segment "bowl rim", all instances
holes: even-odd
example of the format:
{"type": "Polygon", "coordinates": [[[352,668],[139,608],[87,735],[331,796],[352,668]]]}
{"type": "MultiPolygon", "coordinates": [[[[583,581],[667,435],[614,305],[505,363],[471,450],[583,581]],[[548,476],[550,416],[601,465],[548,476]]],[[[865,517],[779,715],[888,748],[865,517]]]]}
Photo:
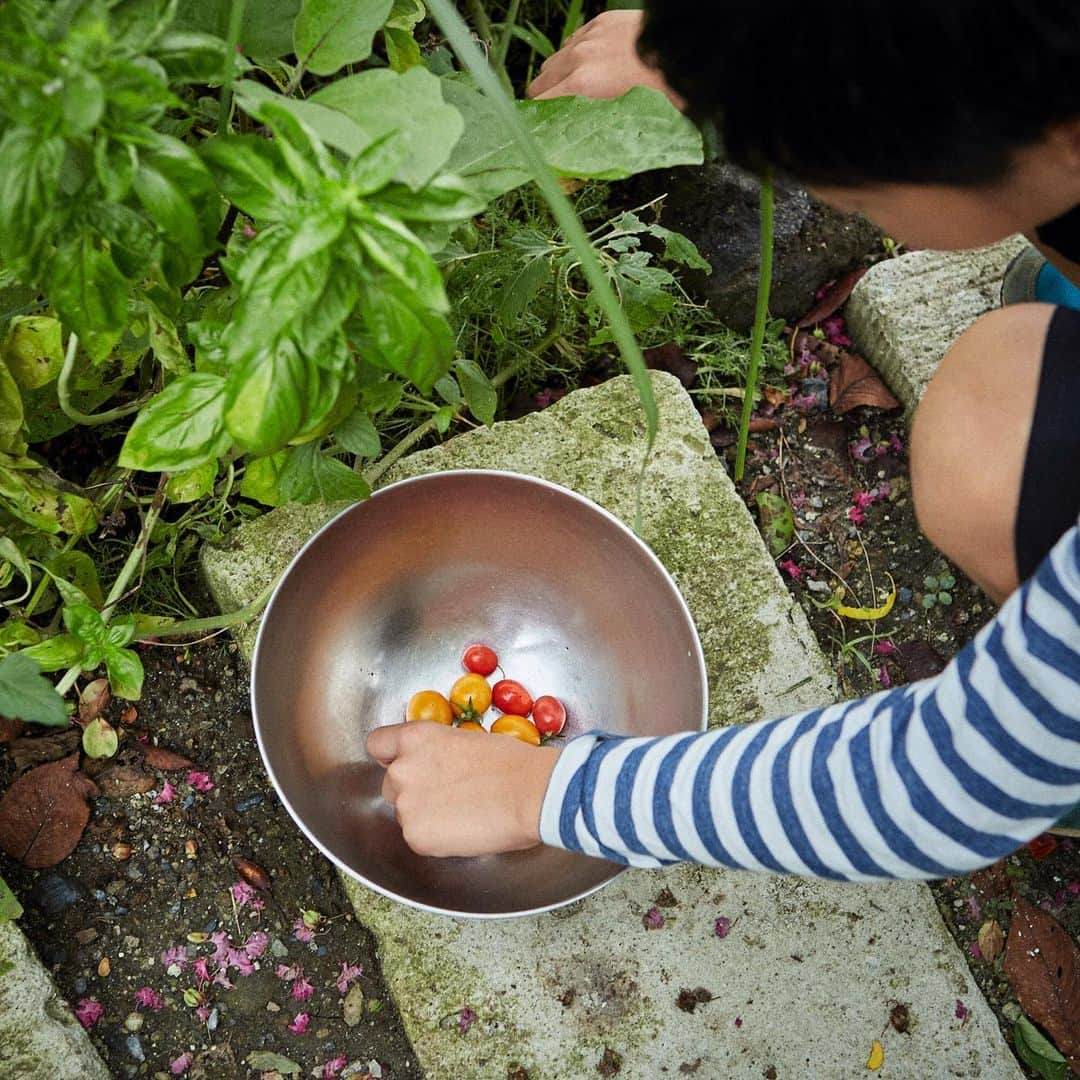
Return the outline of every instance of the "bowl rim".
{"type": "Polygon", "coordinates": [[[256,676],[265,629],[286,580],[310,547],[345,515],[393,490],[453,475],[508,477],[552,490],[576,500],[605,518],[632,541],[667,581],[692,631],[693,650],[703,691],[702,712],[697,730],[708,730],[709,690],[707,668],[696,622],[674,578],[648,544],[626,523],[592,499],[563,485],[529,474],[506,469],[476,468],[452,468],[425,473],[390,483],[373,491],[366,499],[354,501],[336,513],[305,541],[280,574],[260,619],[252,656],[249,695],[255,737],[263,765],[279,799],[294,823],[318,850],[350,878],[381,896],[412,909],[453,918],[489,921],[522,918],[546,913],[583,900],[605,887],[629,866],[611,862],[614,871],[610,877],[566,899],[537,907],[506,912],[470,912],[427,904],[399,894],[370,880],[348,865],[317,838],[293,807],[271,765],[263,738],[256,696],[256,676]]]}

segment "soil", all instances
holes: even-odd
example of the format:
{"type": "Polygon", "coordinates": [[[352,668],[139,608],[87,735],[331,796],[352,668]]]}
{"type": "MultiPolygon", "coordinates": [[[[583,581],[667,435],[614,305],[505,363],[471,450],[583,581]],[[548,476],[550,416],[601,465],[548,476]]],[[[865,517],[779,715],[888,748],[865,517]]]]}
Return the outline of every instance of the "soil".
{"type": "MultiPolygon", "coordinates": [[[[119,754],[112,761],[83,763],[104,793],[94,801],[91,820],[76,851],[53,870],[31,871],[0,856],[0,872],[25,904],[21,924],[71,1005],[90,997],[105,1009],[90,1033],[114,1077],[169,1076],[170,1063],[187,1051],[193,1056],[187,1078],[233,1078],[259,1074],[243,1062],[253,1050],[273,1051],[303,1066],[302,1076],[341,1054],[364,1075],[410,1080],[421,1076],[382,978],[372,936],[357,923],[332,866],[297,830],[271,788],[254,743],[247,696],[248,673],[233,644],[223,637],[191,648],[147,647],[142,654],[147,677],[137,717],[122,725],[123,703],[112,701],[104,714],[124,733],[119,754]],[[213,955],[216,943],[200,938],[223,930],[238,948],[257,930],[269,938],[250,975],[228,971],[233,990],[210,984],[200,1000],[185,1004],[184,993],[200,988],[192,960],[213,955]],[[143,763],[140,738],[184,756],[215,785],[204,793],[187,784],[188,767],[164,773],[143,763]],[[232,860],[247,859],[268,876],[270,887],[238,908],[229,889],[244,880],[232,860]],[[301,975],[288,982],[274,973],[279,966],[300,967],[314,991],[308,1000],[295,1000],[291,992],[301,975]],[[344,1019],[345,998],[336,985],[343,963],[364,968],[349,984],[352,1027],[344,1019]],[[303,910],[320,913],[311,942],[298,941],[293,929],[303,910]],[[146,986],[163,996],[163,1008],[136,1007],[135,991],[146,986]],[[178,947],[184,955],[183,971],[170,977],[161,953],[178,947]],[[113,769],[118,763],[130,769],[119,777],[142,793],[117,794],[113,769]],[[177,792],[171,804],[154,804],[167,777],[177,792]],[[311,1017],[306,1034],[288,1030],[299,1012],[311,1017]]],[[[0,760],[0,789],[9,786],[15,743],[0,760]]]]}

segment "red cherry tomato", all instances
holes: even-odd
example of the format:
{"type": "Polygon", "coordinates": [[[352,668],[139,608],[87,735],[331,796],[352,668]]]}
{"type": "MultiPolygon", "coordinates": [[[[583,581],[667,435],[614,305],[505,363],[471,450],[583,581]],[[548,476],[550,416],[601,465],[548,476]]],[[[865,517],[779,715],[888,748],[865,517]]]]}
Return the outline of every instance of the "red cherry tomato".
{"type": "Polygon", "coordinates": [[[554,697],[547,694],[536,699],[532,709],[532,721],[542,736],[555,736],[561,734],[566,722],[566,710],[562,703],[554,697]]]}
{"type": "Polygon", "coordinates": [[[494,650],[484,644],[472,644],[464,652],[462,662],[465,669],[470,672],[485,676],[492,674],[498,665],[498,657],[494,650]]]}
{"type": "Polygon", "coordinates": [[[505,713],[527,717],[533,708],[533,700],[527,690],[516,680],[504,679],[495,683],[492,689],[492,701],[496,707],[505,713]]]}

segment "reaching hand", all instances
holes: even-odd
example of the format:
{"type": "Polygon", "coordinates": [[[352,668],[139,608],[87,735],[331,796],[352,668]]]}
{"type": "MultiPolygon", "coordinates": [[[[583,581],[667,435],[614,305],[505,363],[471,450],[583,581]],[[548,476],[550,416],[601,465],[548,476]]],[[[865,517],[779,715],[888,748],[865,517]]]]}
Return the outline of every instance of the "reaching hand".
{"type": "Polygon", "coordinates": [[[522,849],[538,844],[541,805],[558,753],[554,748],[529,746],[509,736],[458,730],[434,722],[419,721],[374,729],[367,738],[367,753],[387,769],[381,795],[393,805],[406,842],[417,854],[433,856],[470,856],[522,849]]]}
{"type": "Polygon", "coordinates": [[[527,90],[528,96],[534,98],[552,98],[570,95],[579,95],[592,98],[614,98],[639,85],[662,90],[680,110],[686,103],[667,86],[661,73],[643,62],[636,51],[636,43],[641,30],[643,15],[640,11],[616,10],[604,13],[585,24],[568,39],[563,47],[543,64],[539,74],[527,90]]]}

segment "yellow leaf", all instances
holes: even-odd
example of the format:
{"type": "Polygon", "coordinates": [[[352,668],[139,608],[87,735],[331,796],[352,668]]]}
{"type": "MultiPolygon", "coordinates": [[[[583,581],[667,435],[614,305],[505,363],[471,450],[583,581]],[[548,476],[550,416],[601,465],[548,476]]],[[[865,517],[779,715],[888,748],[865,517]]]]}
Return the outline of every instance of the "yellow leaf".
{"type": "Polygon", "coordinates": [[[890,593],[882,605],[874,608],[858,607],[848,607],[839,602],[842,598],[843,590],[838,594],[834,609],[841,617],[862,621],[873,621],[885,618],[892,610],[896,597],[896,586],[889,574],[891,587],[890,593]]]}
{"type": "Polygon", "coordinates": [[[871,1052],[866,1064],[866,1068],[871,1071],[876,1071],[880,1069],[884,1062],[884,1050],[882,1044],[879,1040],[873,1040],[871,1052]]]}

